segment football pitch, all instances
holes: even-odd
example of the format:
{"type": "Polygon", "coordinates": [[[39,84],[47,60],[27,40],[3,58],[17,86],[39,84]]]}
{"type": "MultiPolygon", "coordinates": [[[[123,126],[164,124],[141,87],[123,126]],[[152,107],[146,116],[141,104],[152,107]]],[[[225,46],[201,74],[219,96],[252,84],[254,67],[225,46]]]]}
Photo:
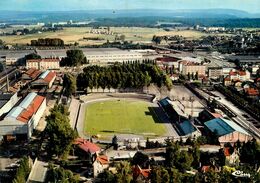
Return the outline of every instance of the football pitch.
{"type": "Polygon", "coordinates": [[[143,101],[120,99],[122,100],[112,100],[88,104],[86,108],[85,117],[85,124],[84,128],[85,134],[90,135],[99,135],[103,139],[110,137],[117,134],[129,134],[138,135],[146,137],[155,136],[160,136],[166,134],[166,128],[164,124],[158,119],[157,115],[154,110],[150,103],[143,101]]]}

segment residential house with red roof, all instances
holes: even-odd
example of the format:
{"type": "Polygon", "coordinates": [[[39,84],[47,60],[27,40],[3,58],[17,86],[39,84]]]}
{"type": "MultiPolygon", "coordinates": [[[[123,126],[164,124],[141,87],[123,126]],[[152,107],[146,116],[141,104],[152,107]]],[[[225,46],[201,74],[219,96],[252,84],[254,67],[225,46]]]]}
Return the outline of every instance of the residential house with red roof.
{"type": "Polygon", "coordinates": [[[134,181],[135,179],[138,182],[149,182],[149,177],[151,170],[152,169],[143,169],[138,165],[136,165],[132,168],[133,174],[134,181]]]}
{"type": "Polygon", "coordinates": [[[229,76],[232,82],[233,81],[246,81],[250,80],[250,72],[248,71],[230,71],[229,76]]]}
{"type": "Polygon", "coordinates": [[[104,155],[99,155],[99,157],[98,155],[93,163],[93,169],[94,177],[98,176],[98,174],[103,172],[105,169],[109,168],[109,160],[108,156],[104,155]]]}
{"type": "Polygon", "coordinates": [[[34,130],[38,124],[46,108],[46,101],[45,97],[40,96],[35,93],[29,93],[22,101],[21,103],[12,109],[2,121],[0,121],[0,136],[19,136],[30,138],[34,130]]]}
{"type": "Polygon", "coordinates": [[[91,153],[91,155],[98,154],[101,150],[101,148],[95,144],[85,139],[81,138],[77,138],[74,143],[76,145],[83,151],[86,153],[91,153]]]}

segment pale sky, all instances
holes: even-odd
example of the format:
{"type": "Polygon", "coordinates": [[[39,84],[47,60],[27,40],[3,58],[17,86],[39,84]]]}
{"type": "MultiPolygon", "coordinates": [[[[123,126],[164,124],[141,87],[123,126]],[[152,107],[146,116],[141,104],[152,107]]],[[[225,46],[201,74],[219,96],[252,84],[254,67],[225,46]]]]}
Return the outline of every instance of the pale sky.
{"type": "Polygon", "coordinates": [[[115,10],[120,9],[201,9],[216,8],[235,9],[248,11],[250,13],[260,13],[260,0],[0,0],[0,10],[5,10],[42,11],[52,11],[77,10],[113,9],[115,10]]]}

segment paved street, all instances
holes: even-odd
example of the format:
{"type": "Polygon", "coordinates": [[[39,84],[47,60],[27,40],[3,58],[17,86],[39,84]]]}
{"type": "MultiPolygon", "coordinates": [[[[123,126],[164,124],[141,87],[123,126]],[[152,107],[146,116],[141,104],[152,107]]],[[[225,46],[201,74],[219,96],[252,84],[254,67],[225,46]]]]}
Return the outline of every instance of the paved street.
{"type": "Polygon", "coordinates": [[[69,107],[70,117],[69,115],[71,127],[74,129],[77,121],[78,112],[79,110],[80,104],[79,100],[77,100],[73,98],[72,99],[72,100],[69,107]]]}

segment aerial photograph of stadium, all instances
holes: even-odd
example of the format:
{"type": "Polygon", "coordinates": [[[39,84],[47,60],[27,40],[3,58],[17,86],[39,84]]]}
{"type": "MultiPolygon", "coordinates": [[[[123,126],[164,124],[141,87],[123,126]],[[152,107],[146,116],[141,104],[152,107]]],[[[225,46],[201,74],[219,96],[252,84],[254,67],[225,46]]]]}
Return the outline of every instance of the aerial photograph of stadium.
{"type": "Polygon", "coordinates": [[[0,0],[0,183],[233,183],[260,183],[260,0],[97,0],[0,0]]]}

